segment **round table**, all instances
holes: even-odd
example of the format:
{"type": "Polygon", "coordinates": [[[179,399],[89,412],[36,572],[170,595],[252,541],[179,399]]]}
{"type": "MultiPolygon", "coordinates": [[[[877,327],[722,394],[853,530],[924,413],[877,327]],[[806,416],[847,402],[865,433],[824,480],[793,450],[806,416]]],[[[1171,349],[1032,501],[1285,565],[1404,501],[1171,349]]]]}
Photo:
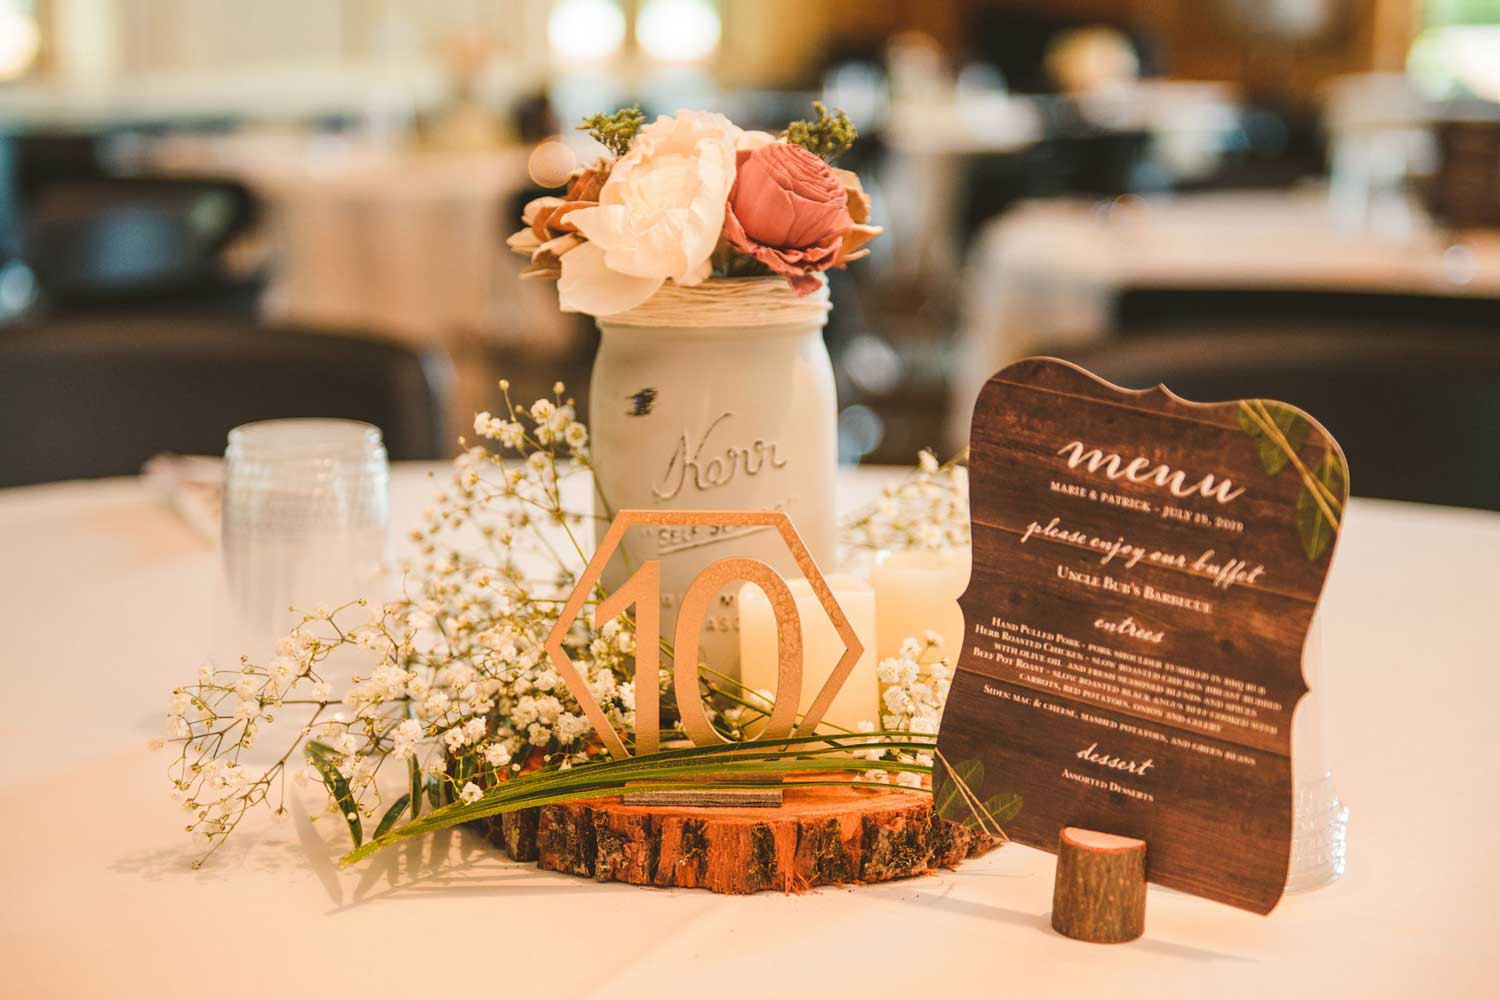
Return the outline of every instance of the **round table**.
{"type": "MultiPolygon", "coordinates": [[[[887,885],[746,897],[596,884],[511,862],[467,832],[451,831],[404,845],[347,872],[335,865],[348,835],[294,805],[288,819],[247,821],[205,868],[194,872],[182,814],[166,793],[168,755],[148,753],[173,685],[188,680],[209,642],[217,552],[136,479],[0,490],[0,602],[5,622],[0,655],[11,687],[0,749],[0,885],[9,886],[0,927],[6,997],[365,995],[526,996],[908,995],[1139,996],[1491,996],[1500,974],[1500,869],[1493,846],[1500,813],[1493,706],[1500,703],[1500,515],[1363,500],[1353,501],[1325,604],[1332,754],[1340,792],[1352,808],[1348,875],[1322,890],[1288,897],[1267,919],[1152,886],[1145,938],[1126,946],[1088,946],[1049,930],[1053,858],[1012,844],[957,871],[887,885]]],[[[423,468],[396,468],[394,495],[398,526],[413,521],[430,488],[423,468]]],[[[891,474],[859,471],[843,477],[845,498],[866,494],[891,474]]]]}

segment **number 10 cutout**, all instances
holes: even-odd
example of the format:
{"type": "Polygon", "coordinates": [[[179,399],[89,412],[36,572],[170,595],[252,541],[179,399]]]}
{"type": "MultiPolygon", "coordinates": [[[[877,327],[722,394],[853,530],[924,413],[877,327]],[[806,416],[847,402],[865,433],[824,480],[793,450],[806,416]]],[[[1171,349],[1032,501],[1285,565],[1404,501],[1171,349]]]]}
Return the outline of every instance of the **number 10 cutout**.
{"type": "MultiPolygon", "coordinates": [[[[630,756],[621,737],[604,714],[564,646],[564,640],[629,528],[639,526],[703,526],[768,527],[776,529],[844,644],[846,649],[798,727],[795,719],[802,688],[803,647],[800,616],[785,580],[765,562],[747,557],[730,557],[711,564],[693,580],[682,600],[673,643],[673,692],[685,732],[695,745],[706,746],[729,742],[713,729],[704,710],[698,686],[699,635],[711,601],[725,585],[738,580],[754,584],[766,595],[775,615],[778,646],[778,676],[775,703],[761,739],[812,734],[863,652],[862,644],[786,514],[779,511],[667,511],[629,510],[619,512],[575,587],[544,647],[612,757],[630,756]]],[[[597,603],[592,620],[597,628],[633,606],[636,610],[636,754],[651,754],[659,749],[660,561],[647,559],[623,585],[597,603]]]]}

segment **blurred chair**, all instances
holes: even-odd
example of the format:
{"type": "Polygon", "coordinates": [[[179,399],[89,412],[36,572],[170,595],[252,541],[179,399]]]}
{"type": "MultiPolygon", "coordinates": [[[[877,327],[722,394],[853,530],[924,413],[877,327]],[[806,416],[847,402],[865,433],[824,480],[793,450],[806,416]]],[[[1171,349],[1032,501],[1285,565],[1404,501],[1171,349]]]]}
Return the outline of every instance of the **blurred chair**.
{"type": "Polygon", "coordinates": [[[1230,329],[1221,324],[1210,334],[1178,334],[1121,339],[1105,346],[1067,353],[1064,357],[1123,387],[1145,389],[1160,383],[1186,399],[1202,402],[1261,397],[1291,402],[1316,417],[1340,443],[1349,462],[1352,493],[1362,496],[1500,510],[1500,331],[1438,331],[1402,327],[1309,325],[1265,333],[1261,327],[1230,329]]]}
{"type": "Polygon", "coordinates": [[[366,337],[265,327],[206,318],[160,320],[74,320],[0,330],[0,487],[67,479],[136,474],[149,456],[167,451],[185,454],[222,454],[228,430],[244,422],[281,417],[335,417],[366,421],[381,428],[391,459],[436,459],[453,451],[444,418],[452,370],[448,355],[366,337]]]}
{"type": "Polygon", "coordinates": [[[242,185],[223,181],[99,179],[63,183],[43,189],[23,210],[21,253],[31,266],[50,310],[69,311],[83,306],[148,304],[152,309],[234,298],[245,283],[226,276],[221,261],[222,250],[253,225],[259,213],[255,200],[242,185]]]}

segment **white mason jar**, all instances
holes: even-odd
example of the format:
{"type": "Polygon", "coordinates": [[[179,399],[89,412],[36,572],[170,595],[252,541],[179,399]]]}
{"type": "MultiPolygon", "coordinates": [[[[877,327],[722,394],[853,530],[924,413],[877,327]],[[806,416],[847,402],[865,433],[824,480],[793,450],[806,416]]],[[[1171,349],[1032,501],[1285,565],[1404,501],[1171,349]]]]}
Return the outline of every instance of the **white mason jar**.
{"type": "MultiPolygon", "coordinates": [[[[829,306],[826,286],[807,296],[796,296],[780,278],[713,279],[693,288],[667,283],[650,301],[628,312],[596,319],[602,338],[590,385],[589,417],[601,515],[624,509],[785,510],[816,563],[827,572],[833,570],[836,544],[837,413],[833,370],[822,336],[829,306]]],[[[605,575],[605,588],[614,589],[645,559],[660,560],[662,634],[670,641],[675,633],[678,603],[692,580],[710,564],[731,555],[761,559],[789,579],[801,574],[774,529],[672,528],[633,529],[624,543],[628,558],[614,557],[605,575]]],[[[715,670],[738,678],[737,583],[723,590],[702,628],[702,658],[715,670]]],[[[608,526],[607,515],[598,521],[599,536],[608,526]]]]}

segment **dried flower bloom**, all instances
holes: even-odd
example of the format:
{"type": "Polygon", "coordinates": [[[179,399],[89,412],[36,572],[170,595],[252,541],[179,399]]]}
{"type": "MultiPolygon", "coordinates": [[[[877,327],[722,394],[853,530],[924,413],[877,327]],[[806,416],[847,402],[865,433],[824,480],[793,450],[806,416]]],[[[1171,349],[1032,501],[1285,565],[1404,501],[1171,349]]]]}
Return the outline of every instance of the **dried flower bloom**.
{"type": "Polygon", "coordinates": [[[597,206],[600,191],[609,172],[608,164],[601,161],[591,166],[577,169],[569,175],[564,196],[546,196],[529,201],[523,210],[522,221],[525,227],[507,239],[507,245],[515,252],[528,256],[531,262],[522,273],[522,278],[539,277],[558,278],[561,258],[585,240],[567,216],[577,209],[597,206]]]}
{"type": "Polygon", "coordinates": [[[724,225],[724,206],[735,176],[735,149],[740,130],[721,114],[683,110],[674,116],[662,116],[641,130],[624,156],[616,162],[600,192],[598,205],[569,211],[567,219],[587,240],[562,257],[559,291],[561,309],[607,316],[628,310],[648,299],[668,278],[680,285],[695,285],[710,276],[710,260],[724,225]]]}
{"type": "Polygon", "coordinates": [[[798,294],[807,294],[820,286],[816,274],[837,263],[844,235],[855,225],[846,207],[846,187],[827,164],[801,146],[775,143],[738,153],[738,171],[724,218],[724,236],[733,248],[751,256],[784,278],[798,294]]]}

